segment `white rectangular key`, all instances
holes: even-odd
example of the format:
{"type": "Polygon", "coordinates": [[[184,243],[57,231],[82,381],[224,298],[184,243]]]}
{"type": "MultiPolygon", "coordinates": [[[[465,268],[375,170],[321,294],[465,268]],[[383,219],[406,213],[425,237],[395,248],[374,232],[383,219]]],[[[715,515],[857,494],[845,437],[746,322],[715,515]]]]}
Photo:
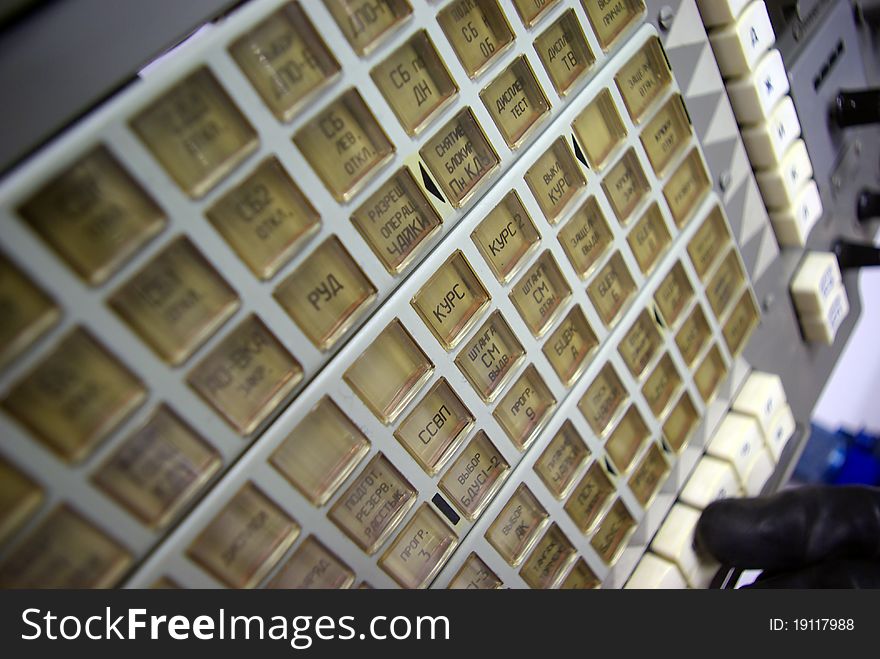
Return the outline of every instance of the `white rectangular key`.
{"type": "Polygon", "coordinates": [[[781,55],[778,50],[774,49],[766,53],[756,65],[754,71],[746,76],[728,81],[726,87],[731,104],[739,124],[747,125],[765,122],[777,104],[789,92],[789,82],[781,55]]]}
{"type": "Polygon", "coordinates": [[[765,3],[760,1],[749,4],[735,22],[717,30],[710,32],[709,37],[722,77],[729,78],[745,75],[752,71],[760,58],[775,42],[775,36],[765,3]]]}
{"type": "Polygon", "coordinates": [[[791,145],[801,134],[801,128],[795,107],[791,97],[786,95],[779,102],[765,121],[743,129],[741,133],[751,164],[756,169],[764,169],[779,166],[786,152],[791,145]]]}

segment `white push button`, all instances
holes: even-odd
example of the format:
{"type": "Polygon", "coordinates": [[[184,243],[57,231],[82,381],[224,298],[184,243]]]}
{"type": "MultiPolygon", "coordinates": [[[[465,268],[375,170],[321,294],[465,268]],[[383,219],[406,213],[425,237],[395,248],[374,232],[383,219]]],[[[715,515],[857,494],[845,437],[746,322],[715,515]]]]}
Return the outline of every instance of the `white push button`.
{"type": "Polygon", "coordinates": [[[754,417],[730,411],[722,421],[707,448],[707,454],[728,461],[733,465],[743,484],[755,458],[758,449],[763,450],[763,438],[761,429],[754,417]]]}
{"type": "Polygon", "coordinates": [[[769,434],[765,436],[765,443],[774,461],[778,463],[781,455],[788,441],[794,434],[796,427],[796,423],[791,409],[787,404],[782,406],[777,412],[772,421],[769,434]]]}
{"type": "Polygon", "coordinates": [[[749,4],[750,0],[696,0],[702,17],[703,22],[706,27],[713,27],[733,23],[747,5],[749,4]]]}
{"type": "Polygon", "coordinates": [[[701,510],[716,500],[740,496],[741,488],[737,475],[730,463],[710,456],[704,456],[697,465],[679,496],[681,501],[695,508],[701,510]]]}
{"type": "Polygon", "coordinates": [[[790,285],[791,294],[799,316],[825,316],[829,309],[830,304],[842,280],[837,257],[832,252],[812,252],[806,253],[790,285]]]}
{"type": "Polygon", "coordinates": [[[849,302],[844,287],[839,285],[825,315],[812,317],[800,317],[801,327],[805,337],[810,342],[824,343],[829,346],[833,344],[839,329],[849,312],[849,302]]]}
{"type": "Polygon", "coordinates": [[[786,153],[778,168],[769,170],[756,172],[756,178],[764,200],[768,208],[787,208],[796,204],[799,193],[811,178],[813,174],[812,165],[804,140],[798,139],[792,145],[786,153]]]}
{"type": "Polygon", "coordinates": [[[678,568],[673,564],[651,553],[646,553],[641,559],[626,585],[624,589],[687,589],[687,583],[678,568]]]}
{"type": "Polygon", "coordinates": [[[801,128],[794,104],[790,96],[784,96],[773,110],[766,122],[743,129],[741,134],[752,166],[756,169],[776,167],[781,163],[784,155],[793,142],[801,135],[801,128]]]}
{"type": "Polygon", "coordinates": [[[710,33],[710,41],[722,75],[727,78],[745,75],[752,71],[760,58],[775,42],[775,36],[764,1],[751,3],[734,23],[710,33]]]}
{"type": "Polygon", "coordinates": [[[698,510],[680,503],[675,503],[651,543],[651,551],[676,564],[691,588],[707,588],[720,565],[710,558],[697,553],[694,547],[694,531],[701,514],[698,510]]]}
{"type": "Polygon", "coordinates": [[[773,49],[762,57],[751,74],[728,82],[727,87],[728,96],[739,124],[753,124],[766,121],[777,104],[789,91],[789,83],[782,58],[778,50],[773,49]]]}
{"type": "Polygon", "coordinates": [[[758,371],[752,371],[732,404],[732,409],[737,412],[755,417],[765,435],[769,434],[773,417],[782,406],[786,404],[786,397],[781,378],[775,374],[758,371]]]}
{"type": "Polygon", "coordinates": [[[817,223],[823,212],[823,207],[817,184],[811,179],[798,195],[795,205],[785,210],[769,214],[779,244],[784,246],[803,247],[812,229],[817,223]]]}
{"type": "Polygon", "coordinates": [[[773,473],[775,466],[772,458],[770,454],[764,447],[760,447],[758,451],[755,459],[745,479],[745,489],[747,496],[758,496],[769,478],[773,473]]]}

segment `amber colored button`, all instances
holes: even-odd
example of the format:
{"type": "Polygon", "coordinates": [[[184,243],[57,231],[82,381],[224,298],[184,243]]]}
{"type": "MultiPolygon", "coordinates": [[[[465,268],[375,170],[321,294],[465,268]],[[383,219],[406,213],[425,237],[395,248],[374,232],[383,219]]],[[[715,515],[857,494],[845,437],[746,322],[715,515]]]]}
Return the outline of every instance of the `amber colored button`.
{"type": "Polygon", "coordinates": [[[628,394],[614,368],[611,364],[607,363],[599,372],[578,403],[578,407],[594,432],[598,435],[602,435],[624,401],[628,398],[628,394]]]}
{"type": "Polygon", "coordinates": [[[659,38],[651,37],[632,58],[623,65],[615,77],[616,83],[632,120],[638,123],[643,119],[647,110],[670,83],[672,78],[668,62],[659,38]]]}
{"type": "Polygon", "coordinates": [[[447,349],[453,349],[468,331],[477,321],[482,313],[489,306],[490,296],[461,251],[457,250],[437,270],[419,290],[411,301],[413,307],[440,343],[447,349]]]}
{"type": "Polygon", "coordinates": [[[724,251],[725,247],[730,241],[731,237],[720,206],[714,206],[701,225],[696,231],[688,244],[687,250],[694,268],[701,280],[705,281],[707,274],[715,262],[724,251]]]}
{"type": "Polygon", "coordinates": [[[743,285],[745,280],[745,275],[737,257],[735,248],[731,248],[718,267],[706,287],[706,296],[717,319],[721,317],[733,301],[735,295],[743,285]]]}
{"type": "Polygon", "coordinates": [[[698,355],[711,337],[711,329],[701,307],[698,304],[684,322],[676,335],[676,344],[684,360],[691,367],[698,355]]]}
{"type": "Polygon", "coordinates": [[[187,549],[187,555],[207,571],[231,588],[249,588],[258,584],[277,563],[296,539],[300,531],[299,525],[252,483],[248,483],[235,494],[193,541],[187,549]]]}
{"type": "Polygon", "coordinates": [[[404,588],[411,589],[425,588],[430,584],[451,555],[458,543],[457,535],[428,504],[424,503],[390,546],[380,560],[379,565],[399,584],[404,588]]]}
{"type": "Polygon", "coordinates": [[[598,462],[594,462],[574,488],[564,507],[566,511],[579,530],[585,534],[591,533],[600,515],[615,492],[615,488],[605,471],[598,462]]]}
{"type": "Polygon", "coordinates": [[[623,309],[635,293],[636,289],[635,283],[620,253],[616,251],[606,264],[595,276],[587,288],[587,293],[600,317],[607,327],[612,325],[617,319],[623,309]]]}
{"type": "Polygon", "coordinates": [[[267,587],[274,589],[348,589],[354,584],[355,575],[351,568],[342,561],[313,535],[303,541],[269,583],[267,587]]]}
{"type": "Polygon", "coordinates": [[[693,149],[674,172],[670,176],[663,189],[664,196],[677,226],[682,227],[690,220],[698,205],[711,189],[711,181],[709,175],[697,150],[693,149]]]}
{"type": "Polygon", "coordinates": [[[612,245],[614,241],[614,237],[608,224],[595,197],[591,196],[578,209],[559,231],[558,239],[572,266],[580,277],[584,278],[590,274],[597,263],[612,245]]]}
{"type": "Polygon", "coordinates": [[[516,190],[511,190],[487,215],[471,234],[472,239],[497,279],[502,283],[509,281],[522,264],[527,256],[539,244],[540,236],[516,190]]]}
{"type": "Polygon", "coordinates": [[[381,42],[391,30],[401,23],[411,15],[412,9],[409,0],[329,0],[324,0],[324,3],[349,43],[356,53],[362,56],[367,54],[381,42]]]}
{"type": "Polygon", "coordinates": [[[41,588],[95,589],[112,587],[118,583],[132,562],[132,557],[129,552],[67,505],[62,505],[49,514],[0,564],[0,588],[30,589],[41,588]]]}
{"type": "Polygon", "coordinates": [[[326,351],[331,349],[338,341],[363,315],[376,296],[376,287],[362,271],[340,240],[334,235],[323,242],[288,276],[281,282],[274,292],[274,297],[293,319],[302,331],[317,348],[326,351]]]}
{"type": "Polygon", "coordinates": [[[491,402],[513,373],[525,354],[523,347],[505,320],[500,311],[495,311],[471,339],[465,343],[455,361],[456,364],[477,392],[487,402],[491,402]]]}
{"type": "Polygon", "coordinates": [[[668,164],[681,150],[689,140],[692,132],[690,120],[680,95],[676,93],[660,108],[652,119],[646,123],[641,133],[640,139],[655,173],[661,176],[668,164]]]}
{"type": "Polygon", "coordinates": [[[549,250],[542,253],[535,262],[514,285],[509,297],[534,336],[541,337],[553,323],[571,295],[571,290],[552,254],[549,250]]]}
{"type": "Polygon", "coordinates": [[[435,366],[415,342],[399,320],[394,320],[372,341],[367,349],[349,366],[343,377],[368,408],[384,423],[392,423],[403,409],[429,378],[435,366]]]}
{"type": "Polygon", "coordinates": [[[493,120],[509,147],[514,148],[520,145],[539,123],[550,112],[550,104],[533,71],[525,56],[519,56],[480,92],[480,97],[493,120]]]}
{"type": "Polygon", "coordinates": [[[588,358],[598,346],[599,341],[579,306],[575,306],[568,314],[560,324],[548,337],[542,349],[544,354],[556,372],[562,382],[567,386],[571,386],[579,377],[588,364],[588,358]]]}
{"type": "Polygon", "coordinates": [[[123,366],[84,330],[76,329],[59,342],[52,352],[12,388],[1,404],[9,413],[34,433],[38,440],[67,461],[78,461],[83,459],[145,400],[146,392],[142,382],[123,366]]]}
{"type": "Polygon", "coordinates": [[[438,54],[432,41],[425,30],[421,30],[411,37],[380,64],[371,70],[371,76],[407,133],[413,135],[419,133],[432,118],[451,102],[458,92],[458,87],[438,54]]]}
{"type": "Polygon", "coordinates": [[[382,453],[378,453],[353,480],[347,490],[341,494],[327,516],[367,554],[373,554],[395,529],[415,503],[417,491],[382,453]]]}
{"type": "Polygon", "coordinates": [[[467,74],[473,79],[478,75],[508,46],[513,43],[514,35],[497,0],[457,0],[444,7],[438,14],[437,19],[467,74]]]}
{"type": "Polygon", "coordinates": [[[450,203],[457,208],[463,206],[471,197],[479,184],[489,176],[500,164],[500,160],[470,108],[466,107],[429,138],[419,153],[450,203]]]}
{"type": "Polygon", "coordinates": [[[274,115],[281,121],[289,121],[303,108],[306,101],[315,92],[328,84],[338,75],[341,67],[298,2],[290,2],[236,40],[229,48],[231,54],[274,115]]]}
{"type": "Polygon", "coordinates": [[[338,202],[345,202],[352,198],[369,179],[387,162],[393,157],[395,148],[356,88],[351,88],[322,109],[294,135],[293,140],[329,191],[338,202]]]}
{"type": "Polygon", "coordinates": [[[649,406],[656,417],[660,418],[670,402],[682,385],[682,380],[670,356],[666,354],[659,360],[657,365],[645,381],[642,391],[649,406]]]}
{"type": "Polygon", "coordinates": [[[314,505],[324,505],[369,451],[370,443],[360,430],[330,398],[325,396],[308,412],[271,456],[270,463],[286,478],[314,505]]]}
{"type": "Polygon", "coordinates": [[[643,0],[582,0],[583,6],[602,48],[607,51],[621,33],[645,11],[645,6],[643,0]]]}
{"type": "Polygon", "coordinates": [[[0,457],[0,545],[4,544],[23,524],[33,516],[43,499],[43,491],[41,487],[9,462],[0,457]]]}
{"type": "Polygon", "coordinates": [[[650,432],[636,407],[631,405],[610,435],[606,443],[606,451],[616,467],[622,472],[628,471],[636,455],[649,437],[650,432]]]}
{"type": "Polygon", "coordinates": [[[556,523],[552,523],[524,563],[519,574],[529,587],[536,589],[548,589],[557,587],[562,578],[577,557],[577,553],[574,547],[556,523]]]}
{"type": "Polygon", "coordinates": [[[486,532],[485,537],[507,563],[514,567],[518,566],[525,555],[537,540],[540,533],[547,524],[549,519],[548,513],[525,484],[521,484],[516,490],[486,532]]]}
{"type": "Polygon", "coordinates": [[[531,27],[535,25],[547,11],[557,4],[559,0],[514,0],[514,5],[523,23],[527,27],[531,27]]]}
{"type": "Polygon", "coordinates": [[[547,220],[552,224],[558,222],[569,204],[586,187],[586,179],[565,138],[559,137],[551,145],[535,162],[527,171],[524,177],[547,220]]]}
{"type": "Polygon", "coordinates": [[[633,149],[629,149],[624,155],[608,172],[602,182],[603,189],[619,221],[623,224],[627,224],[633,212],[650,190],[650,186],[636,154],[633,149]]]}
{"type": "Polygon", "coordinates": [[[566,420],[535,463],[534,470],[545,484],[553,496],[561,500],[568,492],[575,476],[590,455],[590,451],[570,420],[566,420]]]}
{"type": "Polygon", "coordinates": [[[180,237],[168,245],[132,278],[113,294],[107,304],[163,359],[173,365],[179,365],[191,356],[239,307],[239,297],[187,237],[180,237]]]}
{"type": "Polygon", "coordinates": [[[626,137],[627,131],[609,91],[603,88],[597,95],[575,118],[572,123],[572,127],[592,167],[599,171],[603,169],[611,155],[626,137]]]}
{"type": "Polygon", "coordinates": [[[661,282],[656,291],[654,297],[655,302],[667,327],[671,327],[676,324],[681,314],[693,298],[694,292],[693,287],[681,263],[676,262],[661,282]]]}
{"type": "Polygon", "coordinates": [[[208,69],[203,66],[166,92],[131,120],[131,126],[171,177],[190,197],[198,198],[203,196],[257,148],[259,140],[255,131],[208,69]]]}
{"type": "Polygon", "coordinates": [[[155,202],[105,146],[98,146],[47,183],[19,208],[20,213],[31,227],[53,248],[79,276],[93,286],[104,282],[166,225],[166,216],[155,202]]]}
{"type": "Polygon", "coordinates": [[[539,430],[549,418],[556,405],[555,399],[538,372],[534,365],[529,365],[504,396],[500,400],[492,414],[505,431],[510,439],[518,449],[524,450],[537,435],[539,430]]]}
{"type": "Polygon", "coordinates": [[[757,326],[760,319],[760,313],[750,292],[746,290],[732,309],[728,318],[723,325],[722,332],[729,352],[736,357],[742,351],[753,331],[757,326]]]}
{"type": "Polygon", "coordinates": [[[685,392],[681,396],[677,403],[670,411],[667,419],[663,426],[663,433],[667,443],[676,453],[680,453],[687,444],[700,420],[700,415],[689,395],[685,392]]]}
{"type": "Polygon", "coordinates": [[[657,204],[653,202],[630,231],[627,241],[642,273],[647,274],[653,269],[662,254],[667,250],[671,241],[671,236],[657,204]]]}
{"type": "Polygon", "coordinates": [[[630,536],[635,529],[635,521],[626,508],[622,501],[618,500],[610,509],[601,523],[596,533],[591,541],[591,545],[605,563],[610,565],[616,562],[625,547],[630,536]]]}
{"type": "Polygon", "coordinates": [[[468,520],[475,520],[494,496],[509,474],[510,466],[483,430],[479,431],[469,443],[440,480],[439,487],[452,501],[468,520]]]}
{"type": "Polygon", "coordinates": [[[449,583],[448,589],[454,589],[495,590],[503,588],[503,583],[500,579],[485,563],[476,553],[472,552],[464,562],[459,570],[449,583]]]}
{"type": "Polygon", "coordinates": [[[59,320],[60,313],[55,303],[43,290],[38,287],[15,265],[0,254],[0,322],[0,369],[19,355],[59,320]]]}
{"type": "Polygon", "coordinates": [[[221,466],[220,455],[169,408],[163,405],[156,410],[147,422],[120,445],[92,477],[93,483],[144,523],[153,527],[163,526],[197,495],[221,466]]]}
{"type": "Polygon", "coordinates": [[[694,380],[697,388],[704,402],[708,404],[714,397],[721,383],[727,375],[727,366],[716,344],[709,350],[700,365],[694,373],[694,380]]]}
{"type": "Polygon", "coordinates": [[[662,452],[656,443],[651,443],[643,458],[635,469],[628,482],[629,487],[636,499],[644,508],[648,507],[670,471],[670,467],[662,452]]]}
{"type": "Polygon", "coordinates": [[[569,589],[593,589],[598,588],[601,583],[594,573],[582,558],[580,558],[560,585],[560,589],[564,590],[569,589]]]}
{"type": "Polygon", "coordinates": [[[217,344],[188,375],[187,382],[207,402],[241,435],[249,435],[271,417],[281,403],[286,400],[303,376],[303,368],[256,315],[250,315],[217,344]]]}
{"type": "Polygon", "coordinates": [[[565,96],[581,78],[594,64],[595,58],[574,9],[568,9],[540,35],[535,39],[534,47],[543,65],[559,96],[565,96]]]}
{"type": "Polygon", "coordinates": [[[268,280],[301,249],[307,240],[317,232],[320,226],[320,216],[277,159],[270,158],[259,165],[254,172],[207,210],[206,215],[213,225],[257,277],[268,280]]]}

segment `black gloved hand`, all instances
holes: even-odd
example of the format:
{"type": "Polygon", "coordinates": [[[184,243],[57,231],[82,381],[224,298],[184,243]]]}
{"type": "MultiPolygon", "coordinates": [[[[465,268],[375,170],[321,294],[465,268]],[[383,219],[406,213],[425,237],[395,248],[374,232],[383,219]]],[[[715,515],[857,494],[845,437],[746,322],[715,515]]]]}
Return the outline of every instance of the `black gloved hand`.
{"type": "Polygon", "coordinates": [[[880,489],[860,486],[811,486],[784,491],[772,496],[748,499],[727,499],[712,503],[704,510],[695,531],[696,547],[709,553],[723,564],[744,569],[764,569],[763,575],[752,586],[767,588],[880,588],[880,489]]]}

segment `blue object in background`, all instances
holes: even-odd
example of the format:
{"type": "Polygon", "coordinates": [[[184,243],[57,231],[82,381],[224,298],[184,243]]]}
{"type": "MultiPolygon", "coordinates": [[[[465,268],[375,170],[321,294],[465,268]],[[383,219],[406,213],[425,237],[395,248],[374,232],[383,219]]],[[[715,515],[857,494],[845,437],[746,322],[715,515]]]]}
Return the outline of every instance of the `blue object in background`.
{"type": "Polygon", "coordinates": [[[880,485],[880,437],[868,433],[863,430],[853,434],[843,429],[832,432],[814,422],[811,427],[811,436],[793,473],[793,479],[802,483],[851,484],[880,485]]]}

